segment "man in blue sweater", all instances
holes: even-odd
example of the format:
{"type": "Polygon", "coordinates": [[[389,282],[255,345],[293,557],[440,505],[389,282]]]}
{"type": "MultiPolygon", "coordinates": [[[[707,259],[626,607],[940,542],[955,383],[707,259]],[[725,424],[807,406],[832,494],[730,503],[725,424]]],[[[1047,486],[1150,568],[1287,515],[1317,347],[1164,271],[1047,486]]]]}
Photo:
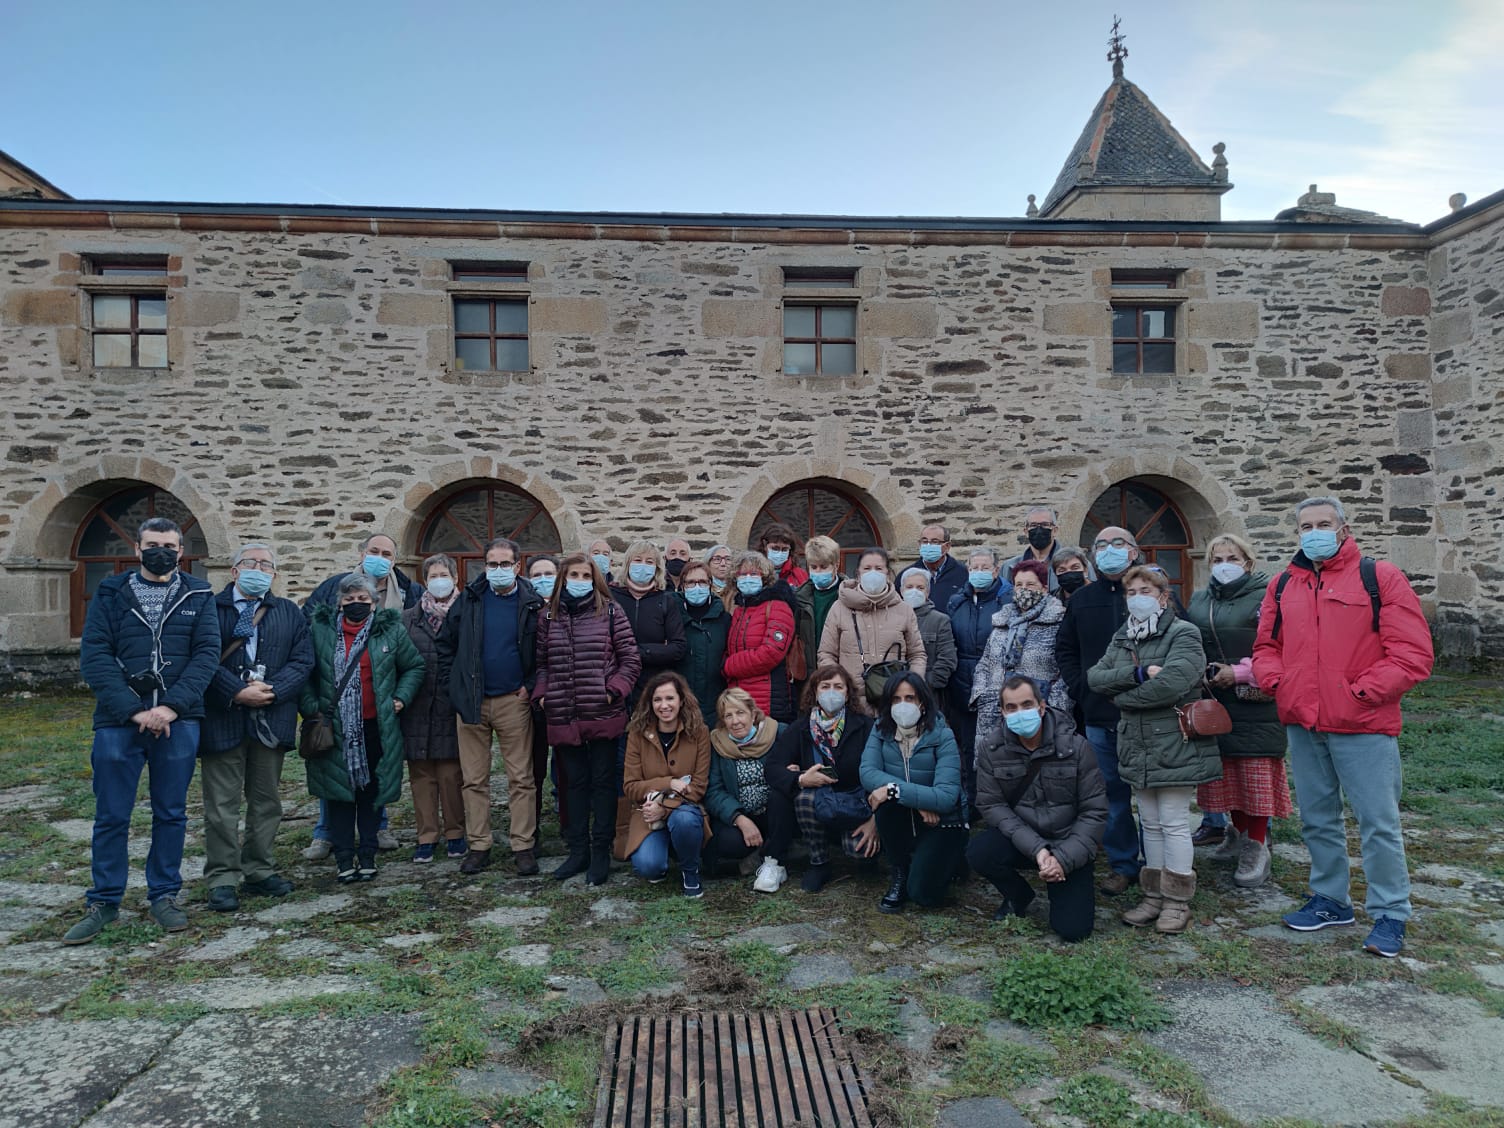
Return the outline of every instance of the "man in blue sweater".
{"type": "Polygon", "coordinates": [[[81,673],[96,695],[91,762],[96,808],[92,845],[92,882],[86,915],[64,935],[64,944],[88,944],[117,917],[128,876],[127,838],[141,771],[148,770],[152,820],[151,846],[145,863],[150,917],[167,932],[187,929],[187,916],[178,905],[186,824],[186,796],[195,766],[204,696],[220,662],[220,630],[209,584],[177,569],[182,547],[181,529],[169,519],[154,516],[139,526],[136,550],[140,569],[107,577],[89,603],[81,646],[81,673]]]}

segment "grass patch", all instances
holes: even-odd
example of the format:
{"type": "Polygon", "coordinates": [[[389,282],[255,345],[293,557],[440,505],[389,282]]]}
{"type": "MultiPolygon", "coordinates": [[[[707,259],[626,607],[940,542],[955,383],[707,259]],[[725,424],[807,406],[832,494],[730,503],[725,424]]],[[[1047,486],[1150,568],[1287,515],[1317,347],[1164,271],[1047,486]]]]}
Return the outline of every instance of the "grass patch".
{"type": "Polygon", "coordinates": [[[983,1037],[970,1040],[965,1044],[961,1059],[951,1072],[951,1083],[959,1096],[994,1096],[1000,1091],[1008,1093],[1050,1074],[1055,1063],[1055,1055],[1042,1049],[1019,1043],[983,1037]]]}
{"type": "Polygon", "coordinates": [[[898,1009],[905,993],[903,986],[890,980],[872,976],[862,976],[841,984],[826,985],[801,991],[778,990],[770,993],[767,1002],[769,1006],[796,1008],[814,1006],[830,1007],[836,1010],[843,1029],[848,1034],[878,1034],[888,1037],[899,1032],[898,1009]]]}
{"type": "Polygon", "coordinates": [[[1052,1105],[1054,1112],[1076,1117],[1092,1128],[1117,1128],[1128,1125],[1138,1128],[1209,1128],[1208,1122],[1197,1115],[1149,1109],[1137,1103],[1129,1087],[1114,1079],[1099,1074],[1087,1073],[1070,1079],[1062,1084],[1052,1105]]]}
{"type": "Polygon", "coordinates": [[[1360,1031],[1326,1015],[1322,1012],[1295,999],[1283,999],[1279,1003],[1295,1020],[1301,1027],[1318,1039],[1335,1048],[1352,1050],[1361,1053],[1367,1053],[1368,1043],[1360,1031]]]}
{"type": "Polygon", "coordinates": [[[1122,953],[1093,950],[1062,952],[1037,950],[1018,953],[994,974],[994,1002],[999,1012],[1014,1021],[1033,1027],[1080,1027],[1099,1024],[1126,1030],[1154,1029],[1169,1021],[1169,1012],[1151,997],[1122,953]]]}
{"type": "Polygon", "coordinates": [[[549,1081],[545,1086],[533,1093],[523,1096],[506,1096],[485,1108],[493,1123],[518,1128],[570,1128],[579,1123],[580,1100],[554,1081],[549,1081]]]}
{"type": "Polygon", "coordinates": [[[478,1115],[477,1103],[460,1093],[455,1086],[449,1070],[429,1063],[397,1071],[382,1086],[382,1109],[373,1122],[376,1128],[443,1128],[472,1123],[478,1115]]]}

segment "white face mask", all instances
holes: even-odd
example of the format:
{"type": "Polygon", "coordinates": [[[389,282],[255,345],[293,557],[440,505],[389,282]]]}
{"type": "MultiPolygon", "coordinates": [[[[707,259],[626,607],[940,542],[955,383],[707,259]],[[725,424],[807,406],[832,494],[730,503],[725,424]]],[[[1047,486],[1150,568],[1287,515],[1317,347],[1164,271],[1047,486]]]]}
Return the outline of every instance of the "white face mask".
{"type": "Polygon", "coordinates": [[[1242,577],[1245,573],[1243,566],[1234,562],[1223,562],[1215,564],[1211,567],[1211,576],[1221,584],[1230,584],[1242,577]]]}
{"type": "Polygon", "coordinates": [[[1129,616],[1142,621],[1147,619],[1161,610],[1161,605],[1158,598],[1151,595],[1140,594],[1127,596],[1126,603],[1129,616]]]}
{"type": "Polygon", "coordinates": [[[455,588],[455,582],[452,578],[443,576],[430,579],[426,586],[429,593],[434,599],[442,601],[448,598],[453,592],[455,588]]]}
{"type": "Polygon", "coordinates": [[[922,606],[926,599],[926,595],[923,590],[916,588],[906,588],[902,593],[902,599],[908,606],[917,610],[922,606]]]}
{"type": "Polygon", "coordinates": [[[920,706],[916,702],[904,701],[894,701],[890,708],[890,714],[895,723],[901,728],[914,728],[919,722],[922,714],[920,706]]]}
{"type": "Polygon", "coordinates": [[[863,591],[870,595],[880,594],[888,585],[887,575],[880,571],[872,570],[860,574],[859,585],[863,591]]]}

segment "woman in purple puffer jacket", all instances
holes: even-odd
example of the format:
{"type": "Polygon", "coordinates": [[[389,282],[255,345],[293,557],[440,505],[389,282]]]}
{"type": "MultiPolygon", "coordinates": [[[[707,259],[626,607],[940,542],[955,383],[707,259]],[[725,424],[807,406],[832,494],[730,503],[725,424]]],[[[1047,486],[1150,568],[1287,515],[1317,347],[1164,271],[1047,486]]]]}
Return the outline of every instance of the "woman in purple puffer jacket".
{"type": "Polygon", "coordinates": [[[616,817],[616,746],[627,720],[626,701],[642,669],[639,649],[629,622],[609,593],[602,575],[585,552],[566,556],[558,567],[561,579],[539,623],[536,638],[537,679],[532,698],[543,710],[549,740],[566,771],[570,819],[564,835],[570,853],[553,875],[560,881],[586,871],[588,885],[604,884],[608,875],[616,817]]]}

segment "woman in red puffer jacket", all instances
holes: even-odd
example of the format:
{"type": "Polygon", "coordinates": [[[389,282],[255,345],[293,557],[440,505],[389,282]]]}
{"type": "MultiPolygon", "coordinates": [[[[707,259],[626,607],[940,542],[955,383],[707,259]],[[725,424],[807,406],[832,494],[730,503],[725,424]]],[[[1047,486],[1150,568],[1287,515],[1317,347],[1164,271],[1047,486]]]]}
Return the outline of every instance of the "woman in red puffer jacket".
{"type": "Polygon", "coordinates": [[[780,580],[771,562],[759,552],[746,552],[739,559],[733,571],[737,592],[724,663],[727,686],[744,689],[767,715],[785,723],[793,719],[795,711],[793,690],[787,667],[787,657],[795,641],[794,594],[787,584],[780,580]]]}

